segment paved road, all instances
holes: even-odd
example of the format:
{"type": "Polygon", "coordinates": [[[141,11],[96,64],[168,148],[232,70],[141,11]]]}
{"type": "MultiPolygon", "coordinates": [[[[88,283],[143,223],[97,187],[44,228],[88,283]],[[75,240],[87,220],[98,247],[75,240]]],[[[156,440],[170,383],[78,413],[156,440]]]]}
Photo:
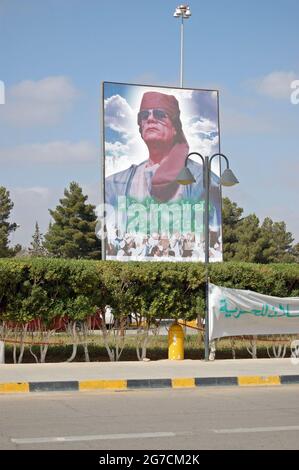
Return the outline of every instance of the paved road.
{"type": "Polygon", "coordinates": [[[224,388],[185,390],[156,390],[140,391],[33,394],[27,395],[0,395],[0,449],[90,449],[103,450],[118,449],[122,450],[133,449],[257,449],[299,449],[299,404],[298,400],[299,386],[290,386],[239,389],[230,387],[224,388]]]}

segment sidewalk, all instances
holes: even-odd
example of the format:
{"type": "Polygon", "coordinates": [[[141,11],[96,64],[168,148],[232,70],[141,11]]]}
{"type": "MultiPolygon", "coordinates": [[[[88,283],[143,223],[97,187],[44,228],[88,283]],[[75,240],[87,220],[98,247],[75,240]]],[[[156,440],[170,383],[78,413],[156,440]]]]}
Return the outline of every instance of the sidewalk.
{"type": "Polygon", "coordinates": [[[125,362],[57,363],[35,364],[0,364],[0,393],[55,391],[62,391],[71,390],[75,391],[108,389],[115,390],[120,389],[171,388],[207,386],[229,386],[278,385],[299,383],[299,365],[292,364],[291,358],[284,359],[259,359],[217,360],[213,362],[207,362],[200,360],[191,360],[177,361],[163,360],[148,362],[125,362]]]}

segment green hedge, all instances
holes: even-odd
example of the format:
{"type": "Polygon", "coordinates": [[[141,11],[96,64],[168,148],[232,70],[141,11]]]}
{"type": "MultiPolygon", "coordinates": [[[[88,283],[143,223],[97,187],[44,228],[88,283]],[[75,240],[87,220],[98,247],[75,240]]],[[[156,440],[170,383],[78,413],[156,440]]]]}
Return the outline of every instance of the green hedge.
{"type": "MultiPolygon", "coordinates": [[[[103,308],[106,304],[112,307],[116,316],[127,315],[134,311],[147,318],[178,318],[191,319],[203,313],[205,269],[203,263],[168,263],[154,262],[150,263],[71,260],[35,258],[31,259],[0,259],[0,319],[9,321],[25,323],[38,318],[48,325],[57,317],[67,317],[73,320],[82,320],[93,314],[97,308],[103,308]]],[[[221,286],[249,289],[265,294],[284,297],[291,296],[299,296],[299,264],[277,264],[261,265],[246,263],[230,263],[210,263],[210,281],[221,286]]]]}

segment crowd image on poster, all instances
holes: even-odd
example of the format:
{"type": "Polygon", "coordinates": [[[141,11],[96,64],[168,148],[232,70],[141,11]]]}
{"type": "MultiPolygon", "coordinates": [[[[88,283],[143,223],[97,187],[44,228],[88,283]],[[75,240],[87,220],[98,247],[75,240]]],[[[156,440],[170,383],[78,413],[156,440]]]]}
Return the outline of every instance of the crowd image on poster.
{"type": "MultiPolygon", "coordinates": [[[[198,152],[204,156],[219,153],[218,91],[213,90],[196,90],[103,82],[103,116],[104,134],[103,158],[105,219],[105,259],[152,261],[204,261],[204,193],[203,166],[200,157],[196,156],[187,157],[190,152],[198,152]],[[176,181],[178,174],[185,165],[189,168],[195,180],[193,184],[181,185],[176,181]]],[[[220,171],[218,158],[214,158],[210,175],[210,204],[209,209],[210,223],[210,261],[222,261],[221,204],[221,194],[219,176],[220,171]]]]}

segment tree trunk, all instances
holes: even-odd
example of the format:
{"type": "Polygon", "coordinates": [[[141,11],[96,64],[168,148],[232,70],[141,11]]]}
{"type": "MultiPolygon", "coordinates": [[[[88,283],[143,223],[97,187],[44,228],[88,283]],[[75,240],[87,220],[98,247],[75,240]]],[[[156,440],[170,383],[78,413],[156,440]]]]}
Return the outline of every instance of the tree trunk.
{"type": "Polygon", "coordinates": [[[5,362],[5,343],[2,341],[0,341],[0,364],[4,364],[5,362]]]}
{"type": "Polygon", "coordinates": [[[70,358],[68,358],[66,362],[72,362],[75,358],[77,353],[78,343],[77,335],[76,330],[76,323],[74,320],[72,327],[70,328],[68,327],[69,330],[71,330],[71,333],[74,339],[73,348],[72,354],[71,354],[70,358]]]}

